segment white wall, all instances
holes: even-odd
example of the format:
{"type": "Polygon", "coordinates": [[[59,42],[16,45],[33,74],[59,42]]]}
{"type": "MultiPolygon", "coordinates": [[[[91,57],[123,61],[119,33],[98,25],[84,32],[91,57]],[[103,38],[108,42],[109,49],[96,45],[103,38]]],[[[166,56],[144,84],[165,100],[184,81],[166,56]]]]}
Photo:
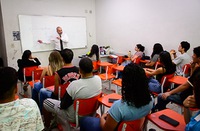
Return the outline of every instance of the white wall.
{"type": "MultiPolygon", "coordinates": [[[[22,53],[20,41],[13,41],[12,32],[15,31],[19,31],[19,26],[18,15],[42,15],[63,16],[85,16],[87,20],[87,30],[88,44],[88,48],[84,49],[79,49],[73,50],[75,54],[74,60],[73,63],[77,65],[78,61],[77,56],[81,54],[84,54],[89,51],[92,44],[96,42],[95,25],[95,5],[94,0],[1,0],[1,4],[3,23],[3,27],[2,32],[4,28],[5,40],[5,41],[7,56],[8,66],[10,66],[14,67],[18,70],[17,63],[17,59],[21,58],[22,53]]],[[[33,53],[33,55],[39,58],[42,64],[42,66],[46,66],[48,63],[48,56],[50,52],[40,52],[36,53],[33,53]]]]}
{"type": "Polygon", "coordinates": [[[200,14],[199,16],[200,8],[200,0],[194,0],[191,1],[187,0],[96,0],[96,27],[97,43],[104,45],[109,45],[116,51],[114,52],[126,53],[130,50],[135,53],[134,48],[137,43],[145,45],[146,49],[146,53],[150,55],[152,52],[152,48],[155,43],[158,42],[162,44],[165,50],[177,49],[180,42],[184,40],[190,42],[191,46],[189,53],[191,56],[193,48],[200,45],[200,14]]]}
{"type": "MultiPolygon", "coordinates": [[[[127,53],[130,49],[133,53],[134,51],[135,44],[140,43],[145,46],[147,55],[151,55],[152,48],[154,43],[159,42],[162,44],[165,50],[177,49],[179,44],[182,40],[186,40],[191,43],[191,48],[188,53],[192,54],[192,48],[198,46],[200,42],[200,17],[199,13],[200,9],[200,0],[194,0],[190,1],[186,0],[125,0],[55,0],[0,0],[1,4],[3,25],[0,29],[5,36],[5,41],[7,57],[7,65],[15,67],[17,70],[17,59],[21,58],[22,53],[20,41],[13,41],[12,34],[13,31],[19,31],[19,26],[18,15],[41,15],[64,16],[85,16],[87,19],[88,47],[87,49],[80,49],[74,50],[75,55],[75,59],[73,62],[77,65],[78,61],[77,56],[81,54],[85,54],[90,48],[93,43],[96,43],[100,45],[110,45],[117,53],[127,53]]],[[[32,55],[39,57],[43,66],[46,66],[48,62],[47,58],[50,52],[39,52],[32,55]]],[[[4,40],[0,41],[4,43],[4,40]]]]}

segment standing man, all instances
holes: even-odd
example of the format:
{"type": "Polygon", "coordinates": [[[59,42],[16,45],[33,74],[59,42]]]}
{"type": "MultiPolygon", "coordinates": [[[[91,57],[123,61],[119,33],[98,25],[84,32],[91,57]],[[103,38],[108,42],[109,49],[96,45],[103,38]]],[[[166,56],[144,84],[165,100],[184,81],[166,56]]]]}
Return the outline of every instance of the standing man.
{"type": "MultiPolygon", "coordinates": [[[[53,36],[52,37],[50,41],[50,43],[53,43],[54,45],[54,50],[59,51],[59,52],[63,50],[65,48],[66,48],[68,42],[68,38],[67,34],[63,33],[62,29],[59,25],[56,29],[57,30],[57,34],[53,36]]],[[[43,42],[42,40],[38,40],[39,43],[49,43],[47,42],[43,42]]]]}
{"type": "Polygon", "coordinates": [[[183,67],[185,64],[189,64],[190,63],[192,59],[191,58],[187,53],[187,51],[188,51],[190,47],[190,43],[189,43],[186,41],[182,41],[179,46],[178,49],[178,51],[182,54],[178,56],[177,57],[175,50],[171,50],[170,53],[173,60],[173,63],[176,64],[176,74],[182,76],[183,74],[183,67]]]}

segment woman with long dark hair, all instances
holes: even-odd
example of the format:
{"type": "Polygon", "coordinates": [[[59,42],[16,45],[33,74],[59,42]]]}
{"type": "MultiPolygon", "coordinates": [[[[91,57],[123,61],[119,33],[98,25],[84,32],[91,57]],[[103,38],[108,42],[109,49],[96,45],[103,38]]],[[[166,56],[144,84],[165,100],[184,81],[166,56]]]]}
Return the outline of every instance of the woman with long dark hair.
{"type": "Polygon", "coordinates": [[[163,48],[161,44],[160,43],[156,43],[155,45],[154,43],[153,51],[151,55],[151,59],[150,62],[145,64],[145,66],[150,68],[154,68],[156,62],[158,61],[159,55],[163,50],[163,48]]]}
{"type": "Polygon", "coordinates": [[[158,87],[157,85],[161,83],[161,80],[164,75],[172,74],[175,73],[176,69],[176,65],[174,64],[173,63],[171,59],[170,53],[166,51],[162,51],[159,55],[159,60],[161,64],[161,67],[157,68],[156,70],[148,69],[145,70],[147,75],[150,77],[155,76],[156,76],[157,81],[154,79],[150,79],[149,84],[149,90],[155,92],[160,93],[161,91],[160,84],[158,87]]]}
{"type": "Polygon", "coordinates": [[[122,92],[121,90],[122,95],[122,99],[114,102],[114,103],[108,111],[107,113],[103,114],[101,118],[89,117],[82,118],[80,124],[80,129],[83,130],[90,130],[101,131],[99,130],[106,131],[112,131],[116,129],[117,129],[117,125],[122,121],[130,121],[139,119],[147,115],[150,111],[153,105],[153,100],[150,95],[148,89],[148,81],[144,70],[139,65],[132,63],[131,63],[126,66],[125,67],[123,71],[122,82],[122,92]]]}
{"type": "Polygon", "coordinates": [[[98,45],[94,44],[91,48],[90,53],[89,52],[88,56],[92,61],[96,61],[94,60],[98,61],[99,59],[99,49],[98,45]],[[95,57],[96,55],[96,59],[95,57]]]}

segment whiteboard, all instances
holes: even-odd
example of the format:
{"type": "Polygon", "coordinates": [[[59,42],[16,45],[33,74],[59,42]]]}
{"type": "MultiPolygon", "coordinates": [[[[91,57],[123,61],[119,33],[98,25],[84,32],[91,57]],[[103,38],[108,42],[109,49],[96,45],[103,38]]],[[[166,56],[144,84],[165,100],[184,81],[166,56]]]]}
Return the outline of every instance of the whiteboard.
{"type": "Polygon", "coordinates": [[[54,44],[49,42],[45,43],[47,44],[42,44],[38,43],[38,40],[46,41],[50,41],[51,37],[57,33],[55,28],[59,26],[62,27],[63,33],[67,34],[69,38],[69,40],[67,44],[67,48],[73,49],[78,48],[83,48],[87,47],[86,18],[84,17],[68,17],[48,16],[39,16],[23,15],[19,15],[19,23],[20,31],[21,43],[22,51],[29,50],[33,52],[47,51],[55,49],[54,48],[54,44]]]}

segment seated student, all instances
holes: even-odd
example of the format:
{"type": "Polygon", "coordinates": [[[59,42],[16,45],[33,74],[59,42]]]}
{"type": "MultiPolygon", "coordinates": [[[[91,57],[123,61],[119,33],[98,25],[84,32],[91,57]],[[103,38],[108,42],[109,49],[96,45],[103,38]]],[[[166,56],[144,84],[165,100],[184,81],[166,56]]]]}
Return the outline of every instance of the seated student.
{"type": "Polygon", "coordinates": [[[137,44],[135,48],[135,52],[136,51],[134,55],[131,57],[131,61],[133,61],[138,58],[142,58],[144,55],[144,53],[145,47],[140,44],[137,44]]]}
{"type": "Polygon", "coordinates": [[[149,90],[153,92],[160,93],[161,91],[161,85],[160,85],[162,77],[165,75],[171,74],[175,73],[176,69],[176,65],[172,63],[171,56],[170,58],[170,53],[166,51],[162,51],[159,55],[159,60],[162,66],[156,69],[157,70],[149,69],[147,68],[145,71],[148,76],[150,77],[149,80],[149,90]],[[156,80],[152,77],[156,75],[156,80]]]}
{"type": "Polygon", "coordinates": [[[154,43],[153,51],[151,55],[151,59],[150,62],[145,64],[146,67],[154,69],[155,63],[158,61],[159,55],[163,50],[163,48],[161,44],[160,43],[156,43],[155,45],[154,43]]]}
{"type": "MultiPolygon", "coordinates": [[[[96,75],[93,76],[92,69],[93,71],[93,67],[92,62],[89,58],[82,58],[79,63],[80,72],[81,76],[81,79],[77,80],[71,82],[66,90],[66,93],[64,97],[61,101],[61,102],[57,100],[51,99],[46,99],[44,102],[44,108],[48,111],[57,115],[62,118],[71,122],[75,122],[75,113],[73,105],[73,101],[78,98],[90,98],[96,96],[100,94],[102,90],[102,85],[100,77],[96,75]],[[53,105],[55,106],[50,106],[53,105]]],[[[49,123],[47,121],[47,115],[44,115],[45,121],[45,126],[49,127],[49,123]]]]}
{"type": "Polygon", "coordinates": [[[135,48],[135,52],[136,51],[134,55],[132,57],[131,55],[131,60],[130,62],[130,60],[128,60],[124,61],[121,65],[125,66],[131,62],[132,61],[132,62],[134,62],[134,60],[138,58],[142,58],[144,54],[144,51],[145,47],[140,44],[137,44],[135,48]]]}
{"type": "MultiPolygon", "coordinates": [[[[192,84],[194,83],[194,79],[193,72],[190,78],[189,78],[187,82],[168,92],[162,93],[164,94],[159,94],[158,97],[158,102],[154,108],[153,107],[152,111],[161,110],[165,109],[167,104],[171,101],[178,104],[182,105],[184,100],[188,97],[188,96],[193,94],[193,88],[190,84],[190,83],[192,84]]],[[[194,65],[197,65],[195,69],[197,69],[197,66],[200,65],[200,46],[195,48],[194,47],[193,53],[193,57],[192,55],[193,61],[193,63],[197,63],[194,65]]]]}
{"type": "Polygon", "coordinates": [[[191,116],[190,111],[189,107],[190,108],[199,108],[200,110],[200,68],[197,68],[194,72],[194,81],[193,85],[190,83],[193,87],[194,89],[194,94],[189,96],[185,99],[183,103],[184,107],[184,115],[185,121],[187,124],[185,130],[186,131],[196,131],[200,129],[200,121],[199,117],[200,115],[200,111],[197,112],[191,119],[192,120],[189,120],[191,116]]]}
{"type": "Polygon", "coordinates": [[[60,84],[64,84],[71,81],[79,79],[80,75],[79,74],[79,69],[75,66],[73,66],[71,62],[72,62],[73,56],[73,51],[71,49],[67,49],[67,48],[62,51],[61,50],[61,55],[63,59],[64,63],[64,65],[61,69],[56,72],[55,73],[55,83],[54,92],[51,91],[46,89],[47,88],[42,88],[39,92],[39,106],[42,113],[43,101],[47,98],[53,98],[58,99],[58,89],[60,84]]]}
{"type": "Polygon", "coordinates": [[[183,67],[185,64],[189,64],[191,60],[191,57],[187,54],[187,50],[188,51],[190,47],[190,43],[189,43],[186,41],[182,41],[179,46],[178,49],[178,51],[182,54],[178,56],[177,57],[176,52],[175,50],[171,50],[170,53],[173,59],[173,63],[176,64],[176,74],[179,75],[183,75],[183,67]]]}
{"type": "Polygon", "coordinates": [[[18,79],[16,70],[14,68],[10,67],[2,67],[4,68],[0,68],[0,130],[3,131],[19,130],[26,131],[24,130],[40,131],[44,129],[43,121],[42,120],[37,104],[31,99],[23,98],[25,99],[15,99],[15,95],[17,92],[17,83],[18,79]]]}
{"type": "Polygon", "coordinates": [[[90,51],[87,55],[89,59],[90,58],[92,61],[99,61],[99,49],[98,45],[94,44],[94,46],[93,44],[90,51]]]}
{"type": "Polygon", "coordinates": [[[148,81],[145,74],[144,70],[138,65],[133,63],[131,63],[126,66],[125,67],[123,71],[122,82],[122,89],[121,91],[122,95],[122,99],[114,102],[114,103],[108,111],[107,113],[103,114],[101,118],[100,119],[95,117],[85,117],[80,120],[80,130],[88,130],[101,131],[99,130],[106,131],[113,131],[117,129],[117,127],[121,121],[129,121],[139,119],[147,115],[150,111],[153,106],[153,99],[150,95],[148,89],[148,81]]]}
{"type": "MultiPolygon", "coordinates": [[[[22,81],[24,81],[23,73],[23,69],[24,67],[39,66],[41,64],[39,60],[35,57],[33,57],[31,52],[30,50],[26,50],[23,52],[22,59],[18,59],[17,61],[19,69],[18,70],[18,79],[22,81]]],[[[31,81],[32,79],[31,77],[27,77],[26,79],[27,81],[31,81]]]]}
{"type": "Polygon", "coordinates": [[[192,57],[192,61],[190,62],[191,66],[191,70],[190,75],[193,73],[196,68],[200,67],[200,61],[199,63],[200,59],[199,61],[200,57],[200,46],[199,46],[195,48],[194,49],[193,51],[194,53],[192,57]]]}
{"type": "Polygon", "coordinates": [[[42,84],[43,78],[45,76],[52,76],[56,74],[54,73],[63,67],[63,61],[61,56],[59,52],[58,51],[54,51],[50,53],[49,58],[49,65],[45,68],[44,68],[40,78],[40,82],[38,82],[34,84],[34,88],[32,90],[32,99],[36,101],[39,104],[38,94],[40,90],[43,86],[43,82],[42,84]]]}

